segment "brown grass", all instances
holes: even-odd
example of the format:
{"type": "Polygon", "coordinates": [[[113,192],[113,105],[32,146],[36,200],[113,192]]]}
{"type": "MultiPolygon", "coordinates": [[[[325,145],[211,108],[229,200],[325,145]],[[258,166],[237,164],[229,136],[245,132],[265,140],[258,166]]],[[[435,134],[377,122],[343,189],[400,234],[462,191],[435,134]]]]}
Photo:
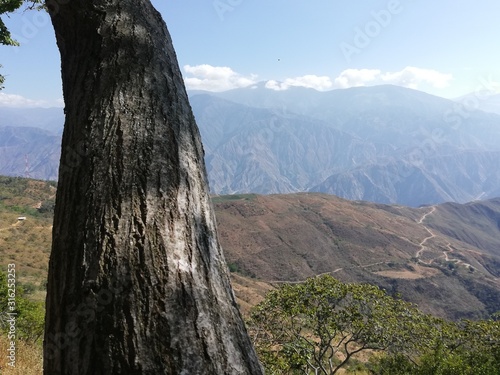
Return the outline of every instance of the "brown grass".
{"type": "Polygon", "coordinates": [[[0,374],[5,375],[37,375],[42,374],[43,365],[42,356],[42,348],[40,345],[26,343],[19,339],[16,343],[16,357],[15,368],[8,365],[9,361],[6,354],[10,344],[6,336],[4,334],[0,339],[0,374]]]}
{"type": "Polygon", "coordinates": [[[263,300],[267,292],[273,289],[271,285],[267,283],[232,273],[231,278],[232,285],[239,308],[243,315],[247,315],[251,308],[263,300]]]}
{"type": "Polygon", "coordinates": [[[416,265],[414,265],[412,270],[407,269],[399,270],[387,270],[378,272],[374,272],[378,275],[394,279],[400,279],[415,280],[430,277],[437,276],[440,272],[438,269],[416,265]]]}

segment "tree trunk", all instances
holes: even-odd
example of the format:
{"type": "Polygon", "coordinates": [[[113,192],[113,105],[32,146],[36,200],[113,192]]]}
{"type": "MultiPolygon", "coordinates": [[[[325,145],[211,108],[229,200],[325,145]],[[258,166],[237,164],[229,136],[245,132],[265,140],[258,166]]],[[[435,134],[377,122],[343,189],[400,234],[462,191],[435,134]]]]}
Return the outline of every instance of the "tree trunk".
{"type": "Polygon", "coordinates": [[[48,281],[46,327],[44,345],[44,371],[45,375],[154,374],[261,374],[262,370],[236,305],[226,266],[217,237],[213,210],[209,199],[202,147],[169,34],[161,17],[148,0],[47,0],[61,55],[66,119],[64,131],[48,281]]]}

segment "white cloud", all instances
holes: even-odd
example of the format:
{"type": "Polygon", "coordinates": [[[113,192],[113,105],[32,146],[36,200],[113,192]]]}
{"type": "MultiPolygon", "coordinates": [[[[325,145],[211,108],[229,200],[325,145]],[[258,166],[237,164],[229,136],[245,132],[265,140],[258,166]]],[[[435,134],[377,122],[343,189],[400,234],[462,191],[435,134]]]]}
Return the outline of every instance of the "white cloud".
{"type": "Polygon", "coordinates": [[[319,91],[324,91],[332,89],[341,89],[354,87],[380,85],[383,84],[391,84],[416,89],[422,89],[422,86],[429,86],[436,89],[442,89],[448,87],[453,79],[451,74],[442,73],[435,70],[412,67],[407,67],[397,72],[384,72],[379,69],[347,69],[343,71],[333,80],[327,76],[306,75],[301,77],[292,78],[288,78],[281,82],[273,80],[267,81],[265,87],[277,91],[286,90],[294,86],[306,87],[315,89],[319,91]]]}
{"type": "Polygon", "coordinates": [[[53,100],[55,101],[39,100],[35,100],[24,97],[16,94],[12,94],[0,93],[0,107],[14,107],[19,108],[42,107],[46,108],[51,107],[63,107],[64,103],[63,99],[53,100]]]}
{"type": "MultiPolygon", "coordinates": [[[[282,81],[268,80],[264,86],[268,89],[279,91],[286,90],[292,87],[301,87],[310,88],[320,91],[325,91],[333,89],[390,84],[416,89],[443,89],[449,86],[453,79],[453,75],[433,70],[409,66],[399,71],[393,72],[385,72],[379,69],[347,69],[343,71],[335,79],[328,76],[307,75],[291,78],[287,78],[282,81]]],[[[186,75],[185,82],[187,88],[191,90],[223,91],[237,88],[250,87],[257,83],[257,75],[245,76],[236,72],[229,67],[220,67],[204,64],[195,66],[187,65],[183,66],[186,75]]]]}
{"type": "Polygon", "coordinates": [[[428,84],[435,88],[440,89],[448,87],[453,77],[452,75],[439,72],[435,70],[412,67],[405,67],[402,71],[393,73],[384,73],[381,77],[384,82],[401,86],[418,89],[421,84],[428,84]]]}
{"type": "Polygon", "coordinates": [[[448,87],[453,77],[451,74],[442,73],[435,70],[412,67],[407,67],[402,70],[397,72],[383,72],[377,69],[348,69],[343,71],[335,80],[335,88],[344,88],[382,84],[391,84],[416,89],[420,89],[422,85],[429,85],[434,88],[441,89],[448,87]]]}
{"type": "Polygon", "coordinates": [[[334,80],[335,88],[346,88],[353,87],[364,86],[368,83],[371,83],[377,80],[381,76],[381,71],[376,69],[346,69],[334,80]]]}
{"type": "Polygon", "coordinates": [[[329,90],[333,88],[333,83],[330,77],[326,76],[307,75],[299,77],[293,78],[288,78],[282,82],[278,82],[273,80],[267,81],[265,88],[276,90],[278,91],[285,90],[291,87],[302,87],[311,88],[315,89],[319,91],[324,91],[329,90]]]}
{"type": "Polygon", "coordinates": [[[222,91],[250,86],[256,83],[256,75],[244,76],[234,71],[228,67],[216,67],[206,64],[194,66],[188,65],[184,65],[184,71],[193,77],[185,77],[185,84],[188,90],[222,91]]]}
{"type": "Polygon", "coordinates": [[[274,80],[270,80],[266,82],[265,87],[272,90],[279,91],[287,90],[289,87],[290,86],[286,86],[282,83],[274,80]]]}

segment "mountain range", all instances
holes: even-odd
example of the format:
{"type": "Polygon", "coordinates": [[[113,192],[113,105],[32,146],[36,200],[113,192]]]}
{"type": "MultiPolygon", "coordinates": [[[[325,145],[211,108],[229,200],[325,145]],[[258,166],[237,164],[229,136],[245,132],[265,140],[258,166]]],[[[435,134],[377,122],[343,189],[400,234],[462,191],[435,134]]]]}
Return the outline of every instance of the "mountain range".
{"type": "Polygon", "coordinates": [[[48,180],[57,180],[60,155],[61,136],[64,122],[64,115],[61,108],[2,108],[0,110],[0,174],[14,176],[22,176],[48,180]]]}
{"type": "MultiPolygon", "coordinates": [[[[202,135],[211,190],[215,194],[320,192],[332,194],[349,199],[417,206],[451,201],[461,203],[500,196],[500,115],[467,106],[464,98],[457,102],[430,95],[419,91],[389,85],[346,89],[321,92],[311,89],[294,87],[281,91],[270,90],[259,84],[249,88],[232,90],[218,93],[190,91],[190,101],[202,135]]],[[[0,108],[0,174],[56,179],[63,118],[61,109],[15,110],[0,108]]],[[[487,108],[495,108],[496,97],[492,97],[487,108]]]]}

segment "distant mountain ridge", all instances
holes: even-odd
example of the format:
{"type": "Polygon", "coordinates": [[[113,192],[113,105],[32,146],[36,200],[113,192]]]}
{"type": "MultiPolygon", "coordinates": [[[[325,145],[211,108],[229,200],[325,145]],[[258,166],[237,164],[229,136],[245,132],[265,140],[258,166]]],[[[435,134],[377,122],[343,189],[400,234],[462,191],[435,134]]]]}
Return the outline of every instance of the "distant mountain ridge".
{"type": "MultiPolygon", "coordinates": [[[[301,192],[305,191],[330,193],[349,199],[401,204],[414,206],[452,201],[463,203],[473,200],[492,198],[500,195],[500,166],[497,162],[500,151],[500,115],[471,109],[456,102],[414,90],[388,85],[321,92],[310,89],[294,87],[281,91],[269,90],[261,84],[253,88],[237,89],[219,93],[207,92],[190,92],[190,101],[201,132],[206,154],[206,163],[212,192],[219,194],[255,193],[264,194],[301,192]]],[[[28,156],[30,163],[30,176],[38,178],[55,178],[59,143],[50,141],[47,145],[54,148],[49,159],[29,137],[15,135],[24,140],[16,150],[0,146],[0,173],[12,175],[25,175],[24,155],[28,156]]],[[[62,117],[39,114],[37,121],[27,120],[26,114],[17,114],[25,120],[19,122],[12,112],[4,118],[4,109],[0,109],[0,137],[6,126],[20,127],[19,123],[29,123],[59,137],[62,126],[62,117]]]]}
{"type": "Polygon", "coordinates": [[[62,108],[18,108],[0,107],[0,127],[8,126],[15,127],[36,127],[55,134],[61,134],[64,121],[64,114],[62,108]]]}

